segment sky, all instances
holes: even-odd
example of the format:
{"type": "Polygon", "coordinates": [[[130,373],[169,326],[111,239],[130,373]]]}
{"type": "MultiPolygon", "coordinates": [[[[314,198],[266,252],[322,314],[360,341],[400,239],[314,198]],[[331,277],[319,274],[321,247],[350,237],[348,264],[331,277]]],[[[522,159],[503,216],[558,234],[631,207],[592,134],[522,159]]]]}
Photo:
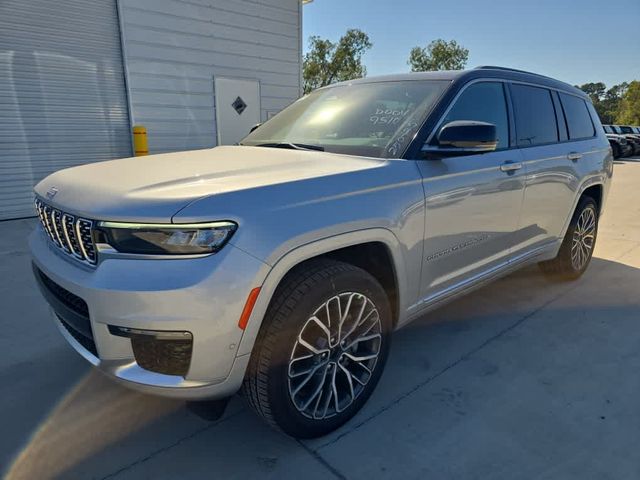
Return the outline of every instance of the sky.
{"type": "Polygon", "coordinates": [[[314,0],[303,7],[303,43],[306,52],[309,35],[318,35],[336,42],[348,28],[359,28],[369,35],[374,47],[363,57],[369,76],[410,71],[407,61],[412,46],[425,46],[434,39],[455,40],[470,51],[467,68],[483,65],[495,65],[516,68],[550,76],[572,84],[602,81],[608,86],[640,78],[640,0],[618,0],[614,2],[603,0],[394,0],[314,0]]]}

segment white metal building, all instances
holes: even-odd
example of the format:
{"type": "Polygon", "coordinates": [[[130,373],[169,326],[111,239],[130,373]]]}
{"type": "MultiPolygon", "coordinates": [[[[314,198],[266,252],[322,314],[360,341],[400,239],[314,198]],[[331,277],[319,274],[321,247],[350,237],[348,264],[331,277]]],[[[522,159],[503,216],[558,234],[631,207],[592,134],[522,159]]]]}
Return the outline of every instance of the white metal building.
{"type": "Polygon", "coordinates": [[[301,4],[299,0],[55,0],[1,0],[0,5],[0,220],[34,216],[31,191],[34,184],[53,171],[70,166],[132,155],[131,127],[138,123],[147,127],[150,153],[206,148],[222,143],[235,143],[254,124],[264,120],[296,99],[301,94],[301,4]]]}

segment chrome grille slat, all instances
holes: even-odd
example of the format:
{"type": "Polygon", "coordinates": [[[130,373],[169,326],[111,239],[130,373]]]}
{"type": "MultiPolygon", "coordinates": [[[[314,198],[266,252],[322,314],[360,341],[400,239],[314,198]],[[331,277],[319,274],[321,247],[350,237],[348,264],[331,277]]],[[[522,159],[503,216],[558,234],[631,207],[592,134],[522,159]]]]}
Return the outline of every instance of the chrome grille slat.
{"type": "Polygon", "coordinates": [[[89,261],[89,257],[85,248],[84,242],[82,236],[81,230],[80,229],[80,225],[81,219],[77,219],[75,223],[75,230],[78,241],[83,257],[88,261],[89,261]]]}
{"type": "Polygon", "coordinates": [[[57,243],[68,253],[71,251],[67,245],[66,241],[61,234],[59,227],[60,220],[62,215],[60,211],[52,208],[51,213],[51,222],[57,243]]]}
{"type": "Polygon", "coordinates": [[[45,205],[44,209],[45,225],[45,226],[50,237],[53,242],[60,246],[55,236],[51,223],[51,216],[52,208],[48,206],[45,205]]]}
{"type": "Polygon", "coordinates": [[[79,246],[75,232],[74,226],[75,224],[75,217],[71,215],[65,213],[62,217],[62,222],[64,234],[70,248],[71,252],[75,256],[80,259],[84,259],[79,246]]]}
{"type": "Polygon", "coordinates": [[[84,219],[80,218],[77,222],[78,225],[78,229],[80,233],[79,238],[79,244],[81,245],[83,253],[87,259],[91,263],[95,263],[96,259],[96,252],[94,244],[92,238],[92,231],[93,223],[89,220],[84,219]]]}
{"type": "Polygon", "coordinates": [[[42,226],[47,235],[52,242],[65,253],[79,261],[94,266],[97,262],[97,251],[92,238],[93,221],[68,214],[52,207],[46,204],[37,198],[35,202],[35,207],[42,226]]]}

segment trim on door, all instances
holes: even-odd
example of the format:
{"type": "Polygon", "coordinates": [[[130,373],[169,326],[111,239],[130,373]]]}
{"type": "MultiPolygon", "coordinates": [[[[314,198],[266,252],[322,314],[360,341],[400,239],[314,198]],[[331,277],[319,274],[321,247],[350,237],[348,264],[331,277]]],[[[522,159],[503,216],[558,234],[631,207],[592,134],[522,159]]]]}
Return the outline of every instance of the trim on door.
{"type": "Polygon", "coordinates": [[[408,318],[412,319],[424,313],[432,307],[448,299],[461,295],[469,290],[482,284],[492,279],[515,269],[524,263],[542,254],[556,246],[558,240],[554,239],[527,252],[522,253],[511,259],[503,262],[488,269],[463,280],[457,283],[423,298],[408,308],[408,318]]]}

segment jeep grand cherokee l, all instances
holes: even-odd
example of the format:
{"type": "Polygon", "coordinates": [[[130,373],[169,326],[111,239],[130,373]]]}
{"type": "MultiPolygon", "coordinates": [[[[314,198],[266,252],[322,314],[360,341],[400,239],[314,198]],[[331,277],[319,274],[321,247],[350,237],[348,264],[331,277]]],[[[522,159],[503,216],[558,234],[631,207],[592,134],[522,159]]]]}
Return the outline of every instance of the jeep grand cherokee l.
{"type": "Polygon", "coordinates": [[[497,67],[484,67],[469,71],[416,73],[351,81],[322,88],[302,98],[249,134],[240,145],[95,163],[56,172],[35,186],[36,206],[42,225],[29,237],[35,275],[63,336],[83,357],[117,381],[144,392],[191,400],[229,397],[241,388],[252,407],[270,424],[295,437],[321,436],[347,422],[368,400],[383,371],[391,343],[391,333],[439,305],[518,268],[537,262],[545,274],[566,279],[577,279],[589,265],[612,174],[613,160],[607,137],[587,96],[573,86],[539,75],[497,67]]]}

